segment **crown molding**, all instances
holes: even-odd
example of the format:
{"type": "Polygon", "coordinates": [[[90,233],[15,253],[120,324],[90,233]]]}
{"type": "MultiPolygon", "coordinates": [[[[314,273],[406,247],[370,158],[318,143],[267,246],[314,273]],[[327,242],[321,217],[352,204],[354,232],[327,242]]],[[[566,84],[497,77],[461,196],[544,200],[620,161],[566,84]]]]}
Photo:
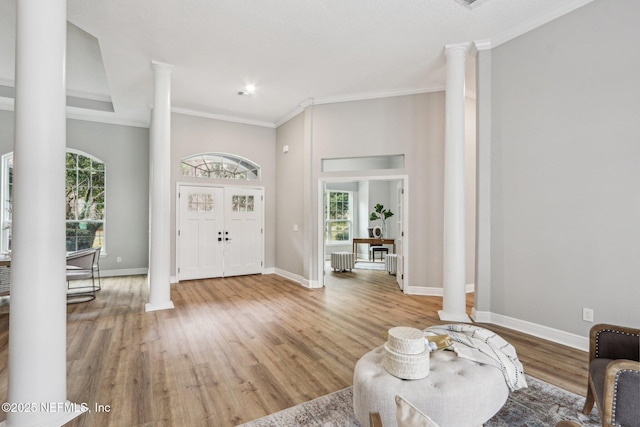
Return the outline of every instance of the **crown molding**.
{"type": "Polygon", "coordinates": [[[13,98],[1,97],[0,98],[0,110],[9,111],[14,111],[14,107],[15,101],[13,98]]]}
{"type": "Polygon", "coordinates": [[[276,124],[272,122],[249,119],[240,117],[216,114],[195,110],[183,108],[176,107],[172,107],[170,112],[181,114],[198,117],[213,119],[217,120],[251,125],[270,128],[275,128],[276,124]]]}
{"type": "Polygon", "coordinates": [[[95,110],[91,110],[80,108],[67,106],[66,109],[68,119],[72,119],[86,121],[126,126],[145,128],[149,128],[149,122],[134,120],[117,116],[110,112],[106,112],[95,110]]]}
{"type": "Polygon", "coordinates": [[[491,40],[485,39],[483,40],[477,40],[473,42],[471,51],[474,55],[478,53],[477,52],[486,50],[490,50],[493,46],[492,45],[491,40]]]}
{"type": "Polygon", "coordinates": [[[276,128],[287,122],[295,117],[304,111],[306,107],[302,104],[301,104],[281,118],[275,122],[275,126],[276,128]]]}
{"type": "Polygon", "coordinates": [[[387,98],[392,97],[413,95],[443,91],[445,90],[445,86],[436,86],[437,87],[401,90],[397,91],[390,91],[374,92],[331,97],[314,98],[313,102],[315,105],[328,104],[376,99],[387,98]]]}
{"type": "Polygon", "coordinates": [[[491,43],[492,47],[496,47],[526,33],[535,29],[560,17],[588,4],[595,0],[573,0],[564,3],[551,10],[510,29],[502,33],[491,39],[491,43]]]}
{"type": "Polygon", "coordinates": [[[360,101],[393,97],[414,95],[427,93],[440,92],[445,90],[445,86],[435,86],[430,88],[424,88],[395,91],[391,91],[373,92],[330,97],[310,98],[305,100],[290,112],[275,122],[277,128],[303,111],[309,106],[314,105],[332,104],[337,103],[360,101]]]}
{"type": "MultiPolygon", "coordinates": [[[[149,124],[145,122],[127,119],[116,116],[112,113],[93,110],[88,110],[80,108],[66,106],[66,118],[70,119],[101,123],[135,127],[148,128],[149,124]]],[[[15,111],[15,102],[13,98],[0,97],[0,110],[9,111],[15,111]]]]}

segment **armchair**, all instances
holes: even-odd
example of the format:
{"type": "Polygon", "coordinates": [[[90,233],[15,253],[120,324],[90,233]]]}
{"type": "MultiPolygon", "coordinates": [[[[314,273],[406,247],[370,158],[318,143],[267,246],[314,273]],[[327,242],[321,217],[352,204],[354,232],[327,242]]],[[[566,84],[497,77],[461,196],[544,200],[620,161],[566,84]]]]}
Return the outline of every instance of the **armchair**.
{"type": "Polygon", "coordinates": [[[640,423],[640,363],[640,329],[603,324],[593,325],[590,331],[589,372],[586,401],[582,412],[586,415],[590,414],[595,401],[604,427],[620,426],[639,427],[640,423]]]}
{"type": "Polygon", "coordinates": [[[95,276],[96,254],[99,252],[95,249],[86,249],[68,254],[66,260],[66,276],[68,287],[68,301],[71,296],[71,302],[83,302],[95,299],[97,290],[95,282],[95,276]],[[72,287],[70,282],[79,280],[81,281],[90,279],[92,284],[72,287]],[[84,289],[86,291],[77,292],[84,289]],[[77,297],[82,297],[79,301],[77,297]]]}

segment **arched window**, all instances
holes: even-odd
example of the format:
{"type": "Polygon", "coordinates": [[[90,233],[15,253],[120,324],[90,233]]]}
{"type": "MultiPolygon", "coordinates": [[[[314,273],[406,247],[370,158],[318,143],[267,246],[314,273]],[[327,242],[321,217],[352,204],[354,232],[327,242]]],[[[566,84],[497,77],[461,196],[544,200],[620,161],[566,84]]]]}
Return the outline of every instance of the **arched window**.
{"type": "MultiPolygon", "coordinates": [[[[72,251],[95,247],[104,247],[105,205],[105,164],[100,160],[86,153],[68,149],[66,155],[66,191],[65,195],[66,217],[66,251],[72,251]]],[[[13,153],[4,154],[2,165],[3,169],[2,204],[2,250],[11,250],[12,201],[13,191],[13,153]]]]}
{"type": "Polygon", "coordinates": [[[181,162],[181,172],[183,176],[225,179],[246,180],[260,180],[260,166],[242,157],[224,153],[204,153],[184,158],[181,162]]]}

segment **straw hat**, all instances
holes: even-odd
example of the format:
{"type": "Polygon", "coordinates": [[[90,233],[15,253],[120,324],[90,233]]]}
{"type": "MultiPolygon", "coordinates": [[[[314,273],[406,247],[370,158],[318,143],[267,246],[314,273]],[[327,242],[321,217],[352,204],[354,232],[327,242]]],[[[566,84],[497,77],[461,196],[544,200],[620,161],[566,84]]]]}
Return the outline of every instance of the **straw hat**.
{"type": "Polygon", "coordinates": [[[429,350],[425,343],[425,338],[423,332],[419,329],[408,327],[395,327],[388,330],[388,340],[384,346],[383,366],[390,374],[402,379],[420,379],[428,376],[430,367],[429,350]]]}

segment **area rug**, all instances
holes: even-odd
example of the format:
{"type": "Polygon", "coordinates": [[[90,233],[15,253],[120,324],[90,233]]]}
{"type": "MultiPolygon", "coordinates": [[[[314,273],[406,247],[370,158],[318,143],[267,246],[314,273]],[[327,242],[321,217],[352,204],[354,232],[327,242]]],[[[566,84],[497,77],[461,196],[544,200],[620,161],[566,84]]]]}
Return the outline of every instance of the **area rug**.
{"type": "Polygon", "coordinates": [[[383,262],[367,262],[359,261],[355,263],[355,269],[377,270],[381,271],[385,271],[385,263],[383,262]]]}
{"type": "MultiPolygon", "coordinates": [[[[584,402],[584,398],[527,375],[528,388],[512,392],[504,406],[492,419],[485,423],[483,427],[553,427],[559,420],[567,420],[576,421],[584,427],[596,427],[601,426],[596,407],[590,416],[585,416],[581,412],[584,402]]],[[[243,424],[241,427],[361,427],[355,417],[352,406],[352,387],[339,391],[284,410],[268,416],[243,424]]]]}

